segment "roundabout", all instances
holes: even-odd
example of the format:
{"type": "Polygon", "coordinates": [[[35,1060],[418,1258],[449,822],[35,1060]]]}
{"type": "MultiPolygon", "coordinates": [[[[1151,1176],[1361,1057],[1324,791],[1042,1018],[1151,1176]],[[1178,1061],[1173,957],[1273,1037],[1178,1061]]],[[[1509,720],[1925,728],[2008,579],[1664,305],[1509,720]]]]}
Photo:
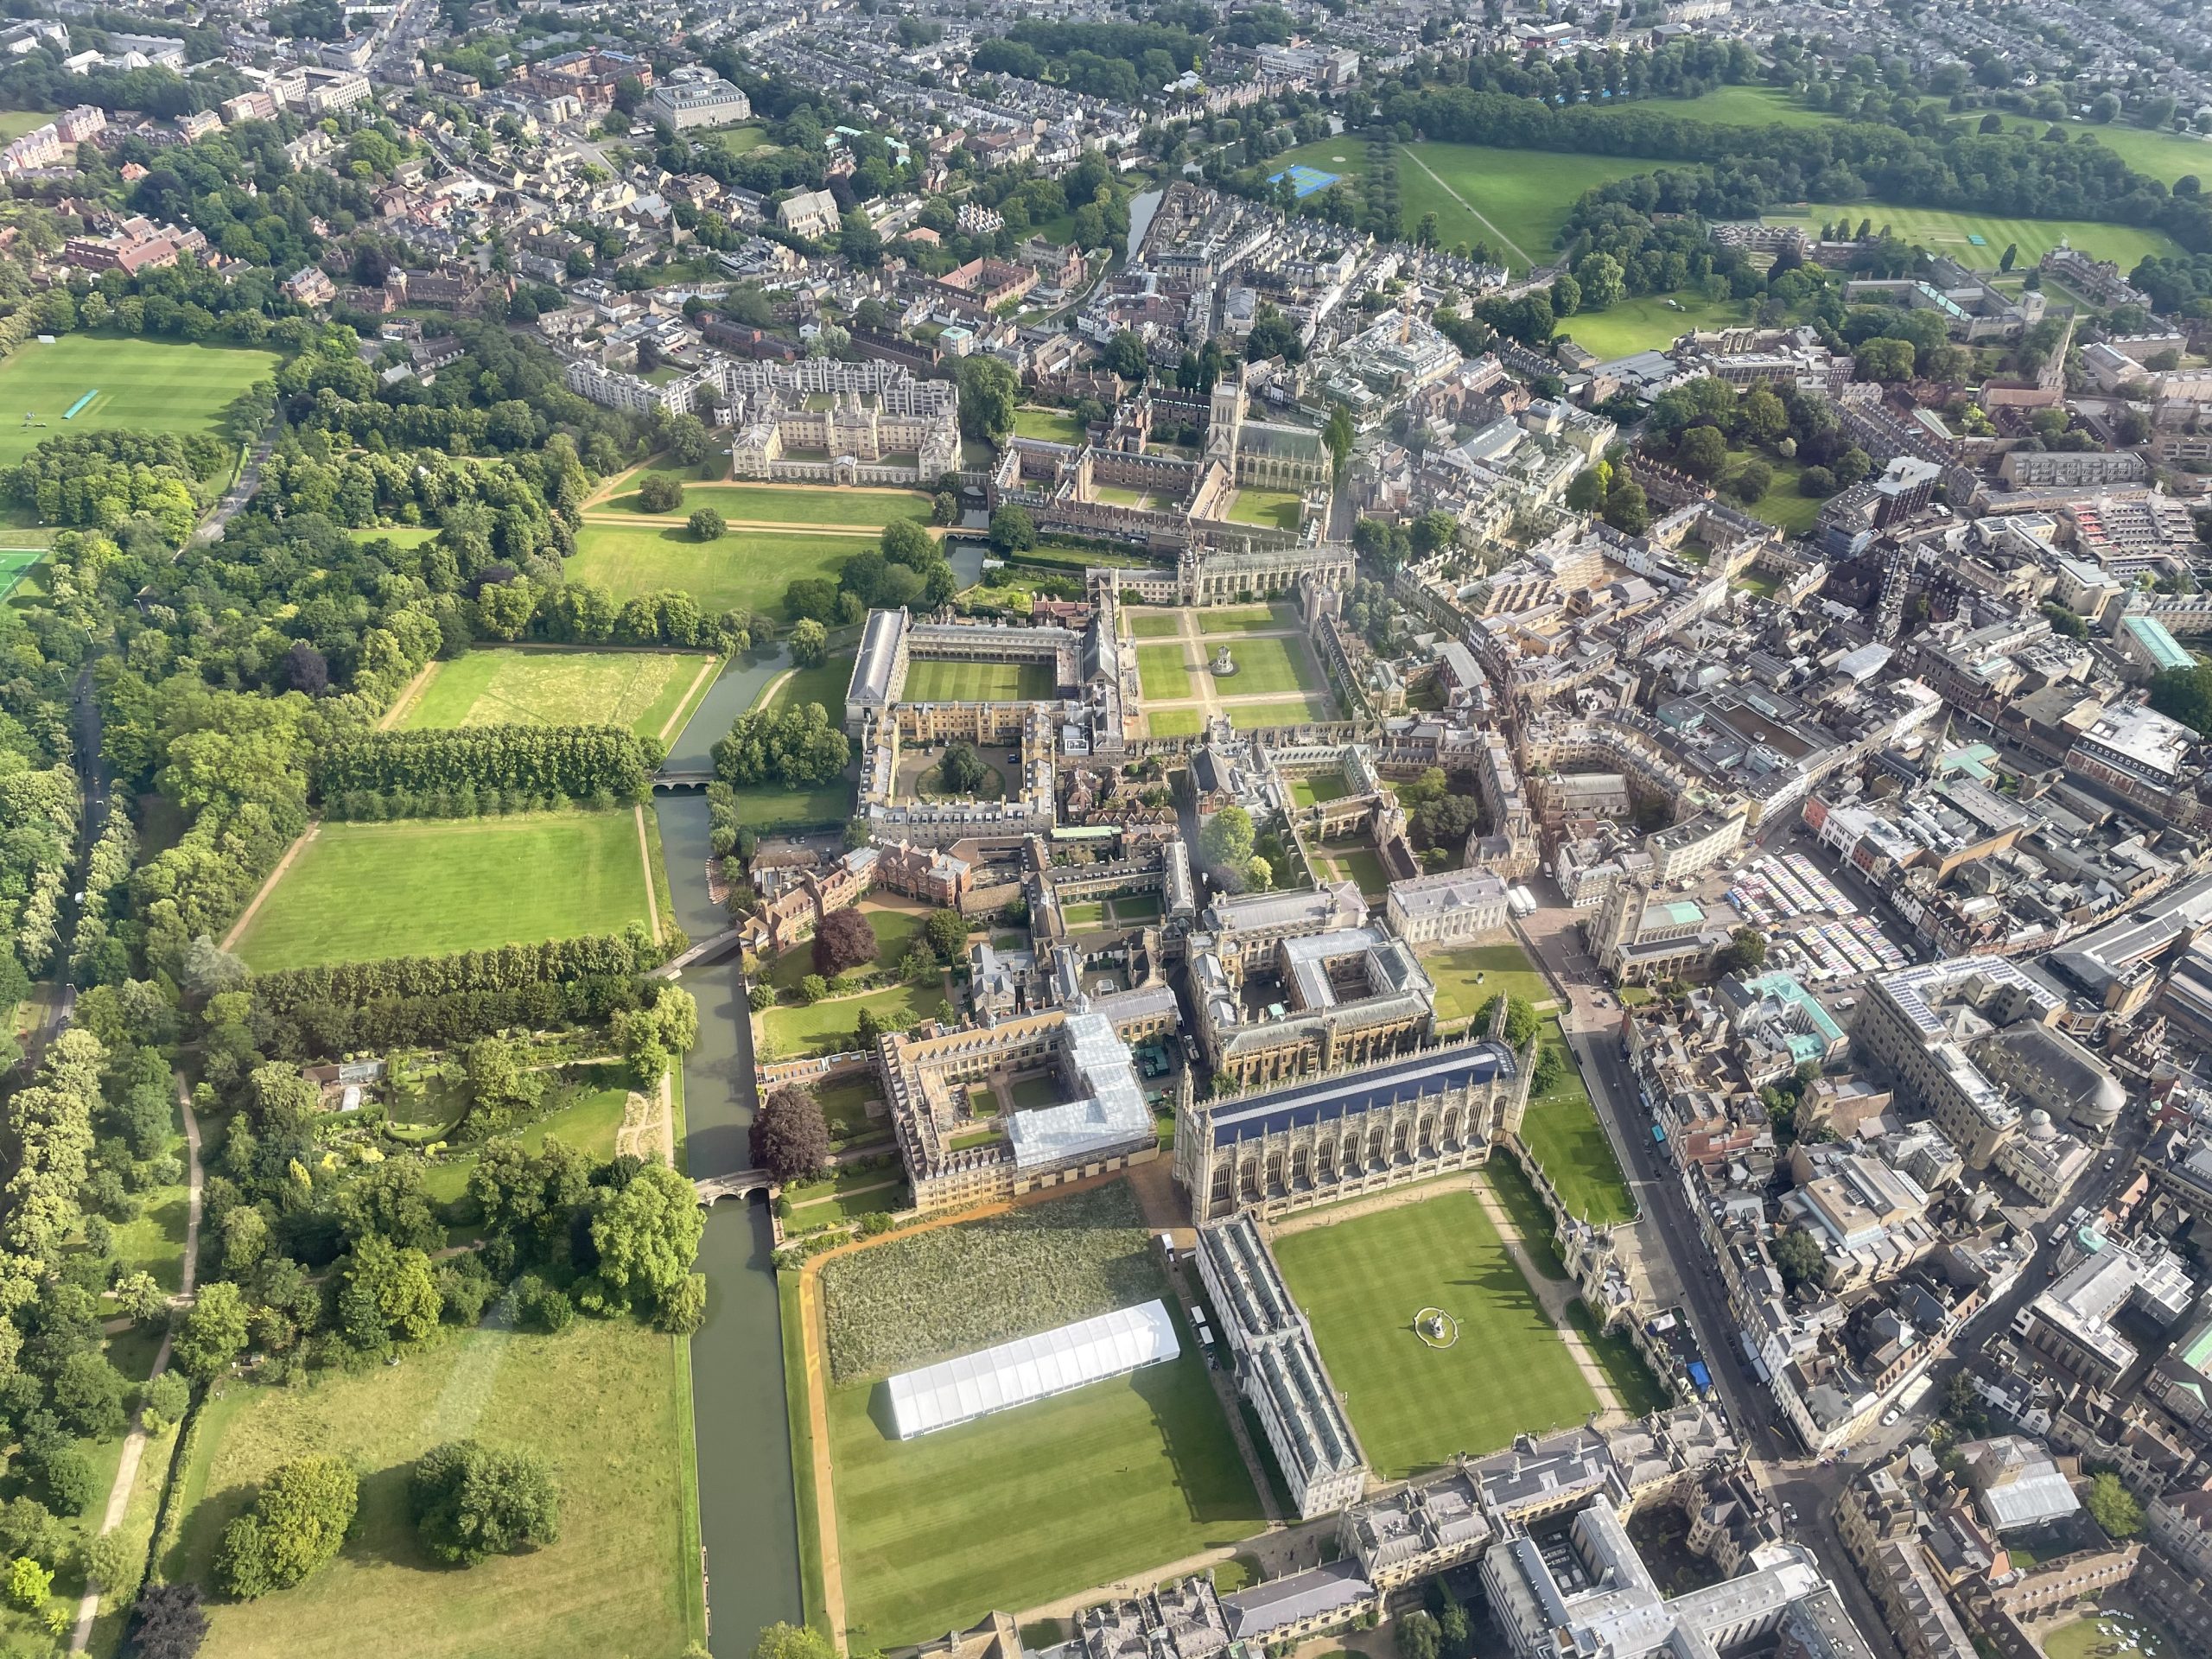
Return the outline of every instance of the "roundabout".
{"type": "Polygon", "coordinates": [[[1414,1321],[1414,1332],[1424,1344],[1433,1349],[1448,1349],[1456,1344],[1459,1337],[1459,1321],[1452,1315],[1440,1308],[1427,1306],[1419,1311],[1414,1321]]]}

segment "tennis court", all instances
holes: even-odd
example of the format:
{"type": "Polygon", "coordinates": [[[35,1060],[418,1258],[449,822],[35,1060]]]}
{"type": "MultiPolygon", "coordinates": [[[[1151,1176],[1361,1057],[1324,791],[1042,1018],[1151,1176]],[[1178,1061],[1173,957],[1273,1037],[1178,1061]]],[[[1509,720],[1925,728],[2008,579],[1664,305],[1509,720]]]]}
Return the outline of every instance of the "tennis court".
{"type": "Polygon", "coordinates": [[[13,591],[24,575],[46,555],[40,550],[0,549],[0,599],[4,599],[13,591]]]}
{"type": "Polygon", "coordinates": [[[1276,183],[1287,176],[1292,182],[1295,197],[1303,199],[1323,190],[1339,181],[1342,175],[1323,171],[1302,163],[1297,163],[1269,177],[1269,183],[1276,183]]]}

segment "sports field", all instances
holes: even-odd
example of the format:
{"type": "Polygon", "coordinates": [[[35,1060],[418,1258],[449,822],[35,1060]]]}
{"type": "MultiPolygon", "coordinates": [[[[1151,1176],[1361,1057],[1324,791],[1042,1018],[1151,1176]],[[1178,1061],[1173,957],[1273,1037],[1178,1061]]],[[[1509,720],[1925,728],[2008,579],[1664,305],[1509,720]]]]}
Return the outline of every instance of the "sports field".
{"type": "Polygon", "coordinates": [[[1471,1192],[1457,1186],[1421,1201],[1279,1237],[1274,1246],[1289,1291],[1309,1317],[1321,1354],[1372,1469],[1387,1480],[1440,1465],[1459,1452],[1481,1455],[1508,1445],[1516,1434],[1579,1424],[1597,1405],[1596,1398],[1471,1192]],[[1459,1338],[1449,1348],[1430,1348],[1414,1331],[1414,1316],[1427,1306],[1441,1309],[1459,1322],[1459,1338]]]}
{"type": "MultiPolygon", "coordinates": [[[[2185,175],[2212,180],[2212,141],[2169,130],[2153,131],[2118,122],[2106,124],[2071,120],[2057,124],[2067,132],[2069,143],[2094,142],[2116,153],[2133,170],[2171,185],[2185,175]]],[[[2051,124],[2007,116],[2006,129],[2041,137],[2051,124]]],[[[1981,111],[1956,118],[1970,130],[1978,127],[1981,111]]]]}
{"type": "Polygon", "coordinates": [[[828,1414],[849,1636],[855,1650],[904,1645],[972,1624],[993,1608],[1020,1610],[1248,1537],[1264,1528],[1261,1509],[1189,1330],[1175,1314],[1184,1349],[1179,1359],[904,1442],[891,1436],[880,1385],[864,1382],[830,1392],[828,1414]]]}
{"type": "Polygon", "coordinates": [[[1748,86],[1723,86],[1690,99],[1653,98],[1606,101],[1599,106],[1610,111],[1640,111],[1685,119],[1696,119],[1718,124],[1761,126],[1777,124],[1807,127],[1834,124],[1840,118],[1830,112],[1808,109],[1790,94],[1773,88],[1748,86]]]}
{"type": "Polygon", "coordinates": [[[45,437],[125,428],[188,434],[210,430],[223,409],[257,380],[270,377],[283,359],[276,352],[73,333],[48,346],[29,340],[0,362],[0,467],[15,467],[45,437]],[[89,392],[92,398],[69,421],[61,416],[89,392]]]}
{"type": "Polygon", "coordinates": [[[688,702],[695,686],[704,692],[699,672],[714,659],[700,653],[646,651],[565,651],[510,648],[473,651],[460,658],[433,664],[426,685],[398,723],[404,728],[440,728],[512,724],[620,724],[644,736],[659,737],[688,702]]]}
{"type": "MultiPolygon", "coordinates": [[[[730,522],[877,528],[899,518],[926,522],[931,512],[931,497],[908,490],[872,487],[781,486],[758,484],[710,484],[685,480],[682,505],[669,516],[679,521],[700,507],[715,507],[730,522]]],[[[589,514],[641,513],[634,488],[588,508],[589,514]]]]}
{"type": "Polygon", "coordinates": [[[667,588],[688,592],[705,612],[715,613],[735,606],[755,611],[776,609],[790,582],[822,575],[834,578],[848,558],[874,545],[874,538],[737,531],[711,543],[697,542],[678,521],[670,529],[585,521],[577,536],[577,550],[566,566],[568,581],[606,587],[618,601],[667,588]]]}
{"type": "Polygon", "coordinates": [[[0,550],[0,598],[4,598],[15,588],[24,575],[46,555],[42,550],[25,549],[0,550]]]}
{"type": "Polygon", "coordinates": [[[378,823],[327,823],[302,848],[232,947],[257,970],[405,955],[433,956],[516,943],[619,931],[631,921],[648,919],[645,868],[633,813],[625,809],[604,812],[570,811],[470,820],[378,823]]]}
{"type": "Polygon", "coordinates": [[[1560,321],[1560,330],[1601,359],[1618,358],[1647,349],[1669,347],[1680,334],[1694,330],[1709,330],[1747,324],[1751,315],[1748,303],[1731,301],[1712,302],[1687,292],[1669,296],[1651,296],[1624,299],[1602,311],[1581,311],[1560,321]]]}
{"type": "Polygon", "coordinates": [[[1054,695],[1053,671],[1044,664],[1033,662],[1001,663],[920,658],[911,660],[902,694],[907,702],[1004,702],[1046,700],[1054,695]]]}
{"type": "Polygon", "coordinates": [[[704,1635],[694,1505],[686,1490],[692,1447],[683,1343],[626,1319],[582,1319],[560,1336],[448,1327],[397,1365],[321,1372],[311,1387],[283,1389],[232,1380],[204,1406],[189,1459],[179,1472],[185,1510],[181,1541],[162,1563],[172,1579],[201,1580],[209,1571],[222,1528],[244,1508],[255,1484],[281,1463],[310,1451],[348,1457],[361,1471],[359,1517],[336,1560],[299,1586],[251,1602],[211,1601],[204,1659],[248,1659],[381,1652],[447,1659],[492,1653],[526,1659],[622,1652],[672,1654],[704,1635]],[[557,1542],[457,1571],[422,1554],[406,1511],[407,1470],[433,1444],[473,1433],[547,1458],[559,1471],[563,1523],[557,1542]]]}
{"type": "Polygon", "coordinates": [[[1523,1119],[1521,1136],[1571,1212],[1599,1225],[1630,1219],[1636,1212],[1635,1202],[1554,1017],[1546,1019],[1539,1041],[1543,1048],[1557,1052],[1560,1068],[1549,1084],[1532,1095],[1523,1119]]]}
{"type": "Polygon", "coordinates": [[[1185,646],[1178,643],[1138,646],[1137,656],[1141,692],[1145,698],[1167,700],[1187,698],[1195,695],[1185,665],[1185,646]]]}
{"type": "Polygon", "coordinates": [[[1861,220],[1871,219],[1876,233],[1886,227],[1895,236],[1977,270],[1995,270],[2007,245],[2017,245],[2016,267],[2031,266],[2063,239],[2075,248],[2130,269],[2145,255],[2171,255],[2178,250],[2163,232],[2133,226],[2092,221],[2005,218],[1872,202],[1846,203],[1812,202],[1801,210],[1767,213],[1766,224],[1802,224],[1815,235],[1823,221],[1847,219],[1854,229],[1861,220]]]}
{"type": "Polygon", "coordinates": [[[1301,497],[1295,492],[1245,488],[1237,491],[1227,513],[1230,521],[1294,531],[1299,528],[1301,513],[1301,497]]]}
{"type": "Polygon", "coordinates": [[[1319,693],[1322,684],[1320,674],[1313,665],[1303,642],[1279,636],[1263,635],[1238,639],[1228,645],[1236,672],[1217,681],[1218,692],[1225,700],[1296,692],[1319,693]]]}
{"type": "Polygon", "coordinates": [[[1268,183],[1279,183],[1286,178],[1292,183],[1295,197],[1300,199],[1313,194],[1338,181],[1339,175],[1331,174],[1300,162],[1269,176],[1268,183]]]}

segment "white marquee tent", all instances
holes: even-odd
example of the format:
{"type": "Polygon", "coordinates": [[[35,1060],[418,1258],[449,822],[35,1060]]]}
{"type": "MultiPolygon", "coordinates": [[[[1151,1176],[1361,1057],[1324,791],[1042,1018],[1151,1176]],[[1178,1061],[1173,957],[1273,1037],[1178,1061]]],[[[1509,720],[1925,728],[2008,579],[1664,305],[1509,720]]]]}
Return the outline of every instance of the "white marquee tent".
{"type": "Polygon", "coordinates": [[[887,1382],[898,1435],[907,1439],[1179,1357],[1179,1341],[1165,1302],[1155,1300],[893,1376],[887,1382]]]}

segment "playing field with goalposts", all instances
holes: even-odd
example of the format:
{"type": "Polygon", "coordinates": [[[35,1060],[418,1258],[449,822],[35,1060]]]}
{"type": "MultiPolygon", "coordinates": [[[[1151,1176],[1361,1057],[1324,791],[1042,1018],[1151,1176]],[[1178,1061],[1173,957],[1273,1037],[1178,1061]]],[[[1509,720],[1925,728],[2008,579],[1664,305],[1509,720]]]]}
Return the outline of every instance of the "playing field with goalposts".
{"type": "Polygon", "coordinates": [[[256,349],[88,334],[67,334],[48,344],[28,340],[0,362],[0,467],[15,467],[39,443],[48,437],[124,428],[187,434],[211,430],[223,409],[257,380],[268,378],[282,360],[280,353],[256,349]]]}

